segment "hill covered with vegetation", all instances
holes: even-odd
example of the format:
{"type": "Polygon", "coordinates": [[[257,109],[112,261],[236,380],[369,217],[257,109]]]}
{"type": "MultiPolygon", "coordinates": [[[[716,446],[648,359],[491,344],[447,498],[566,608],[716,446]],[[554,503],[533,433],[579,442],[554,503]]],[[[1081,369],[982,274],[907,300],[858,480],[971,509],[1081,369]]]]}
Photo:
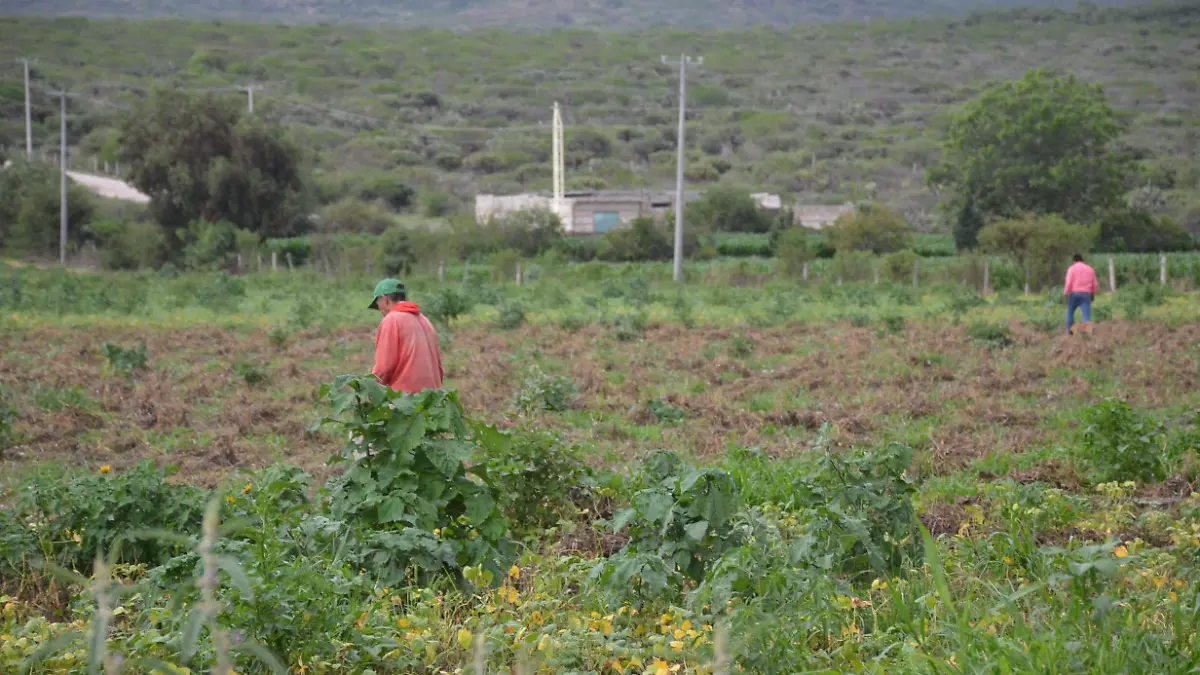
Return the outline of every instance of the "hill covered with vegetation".
{"type": "Polygon", "coordinates": [[[677,71],[660,63],[660,53],[705,55],[689,81],[688,180],[699,188],[727,182],[813,202],[873,199],[885,201],[921,228],[933,227],[940,197],[926,182],[926,170],[936,165],[950,114],[993,82],[1017,78],[1033,67],[1073,73],[1086,82],[1100,83],[1129,126],[1122,139],[1141,171],[1134,184],[1161,190],[1162,208],[1183,219],[1196,212],[1200,48],[1194,36],[1200,7],[1178,3],[1118,8],[1081,7],[1071,11],[1027,9],[978,14],[962,19],[907,19],[695,32],[666,29],[595,32],[569,29],[526,34],[498,30],[454,31],[338,25],[291,26],[214,22],[9,18],[0,26],[0,125],[0,148],[23,146],[21,73],[15,57],[34,57],[35,143],[51,153],[57,145],[57,101],[44,90],[65,85],[79,96],[71,100],[70,129],[76,163],[117,159],[119,120],[156,86],[244,98],[234,87],[255,85],[255,115],[282,123],[307,154],[321,202],[331,203],[349,195],[372,197],[372,186],[404,184],[414,189],[385,196],[391,207],[439,212],[468,205],[475,191],[514,192],[550,187],[550,108],[556,100],[565,107],[568,187],[663,187],[674,183],[677,71]]]}
{"type": "MultiPolygon", "coordinates": [[[[652,24],[699,28],[791,24],[804,22],[964,13],[971,10],[1000,8],[1029,4],[1020,0],[743,0],[739,2],[646,0],[340,0],[257,0],[249,3],[236,0],[153,0],[0,0],[0,13],[99,17],[154,18],[184,17],[253,20],[292,23],[333,22],[356,23],[381,22],[463,28],[495,27],[530,30],[569,26],[596,28],[633,28],[652,24]]],[[[1040,0],[1039,7],[1074,7],[1072,0],[1040,0]]],[[[1099,4],[1120,4],[1111,0],[1099,4]]]]}

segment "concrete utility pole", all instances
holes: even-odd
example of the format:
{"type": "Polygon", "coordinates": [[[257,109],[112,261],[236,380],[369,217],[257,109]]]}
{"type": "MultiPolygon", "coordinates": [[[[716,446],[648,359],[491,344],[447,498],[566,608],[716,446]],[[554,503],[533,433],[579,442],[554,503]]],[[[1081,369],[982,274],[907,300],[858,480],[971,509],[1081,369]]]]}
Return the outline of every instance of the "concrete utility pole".
{"type": "Polygon", "coordinates": [[[254,115],[254,92],[257,86],[253,85],[240,88],[240,89],[248,93],[248,111],[250,115],[254,115]]]}
{"type": "MultiPolygon", "coordinates": [[[[678,62],[680,69],[679,114],[679,124],[677,140],[677,165],[674,242],[674,264],[673,277],[676,282],[682,281],[684,192],[685,138],[686,112],[686,85],[687,69],[690,64],[703,65],[703,57],[693,58],[682,54],[678,62]]],[[[676,65],[664,55],[661,62],[666,65],[676,65]]]]}
{"type": "Polygon", "coordinates": [[[68,189],[67,166],[67,147],[68,143],[67,130],[66,101],[68,93],[64,90],[49,93],[60,97],[61,101],[60,118],[60,234],[60,264],[65,267],[68,238],[68,189]]]}
{"type": "Polygon", "coordinates": [[[31,123],[31,105],[30,82],[30,62],[28,58],[18,59],[23,63],[24,69],[25,103],[25,122],[26,140],[27,160],[33,160],[32,126],[31,123]]]}

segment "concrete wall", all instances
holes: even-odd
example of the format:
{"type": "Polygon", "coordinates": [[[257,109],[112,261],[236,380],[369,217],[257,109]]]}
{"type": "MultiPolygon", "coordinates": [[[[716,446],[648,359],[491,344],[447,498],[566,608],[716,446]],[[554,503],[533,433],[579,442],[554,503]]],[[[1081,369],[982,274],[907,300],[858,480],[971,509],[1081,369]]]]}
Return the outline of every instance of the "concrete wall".
{"type": "Polygon", "coordinates": [[[573,205],[572,224],[568,231],[574,234],[589,234],[594,233],[594,214],[598,212],[618,212],[622,226],[630,226],[633,220],[644,215],[649,215],[649,207],[641,201],[577,201],[573,205]]]}

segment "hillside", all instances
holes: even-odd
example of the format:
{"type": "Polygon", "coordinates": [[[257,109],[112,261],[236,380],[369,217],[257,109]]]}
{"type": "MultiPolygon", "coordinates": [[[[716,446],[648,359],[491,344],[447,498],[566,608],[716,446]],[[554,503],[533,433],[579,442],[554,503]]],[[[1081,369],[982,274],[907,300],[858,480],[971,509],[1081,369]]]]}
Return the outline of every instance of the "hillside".
{"type": "Polygon", "coordinates": [[[1104,85],[1111,102],[1129,115],[1128,143],[1145,171],[1137,182],[1165,189],[1168,211],[1183,217],[1197,203],[1200,91],[1200,46],[1196,38],[1200,6],[1183,3],[1114,9],[1020,10],[976,15],[967,20],[912,19],[696,32],[655,29],[600,33],[569,29],[522,35],[498,30],[464,32],[343,25],[294,26],[203,22],[13,18],[0,22],[0,147],[23,147],[23,95],[17,56],[34,57],[36,142],[40,149],[57,147],[57,103],[43,89],[72,87],[70,130],[77,165],[116,159],[115,122],[154,85],[206,91],[246,101],[233,87],[256,83],[255,113],[280,120],[309,151],[323,201],[333,201],[371,181],[405,182],[441,204],[464,205],[476,191],[512,192],[550,187],[550,107],[555,100],[564,104],[569,187],[662,187],[673,183],[677,71],[660,64],[660,54],[704,54],[706,61],[690,78],[687,175],[694,188],[726,181],[822,203],[875,197],[898,207],[921,227],[932,225],[938,198],[924,183],[924,171],[938,160],[941,132],[950,113],[989,83],[1039,67],[1058,69],[1104,85]]]}
{"type": "MultiPolygon", "coordinates": [[[[501,27],[512,29],[535,29],[556,27],[627,28],[662,25],[699,28],[794,24],[813,21],[856,20],[940,14],[956,14],[978,9],[991,9],[1031,4],[1025,0],[743,0],[737,3],[714,0],[262,0],[245,1],[235,0],[0,0],[0,14],[73,15],[93,17],[160,18],[214,18],[292,23],[325,22],[416,24],[458,28],[501,27]]],[[[1033,4],[1045,7],[1073,7],[1075,0],[1042,0],[1033,4]]],[[[1099,4],[1119,4],[1113,0],[1099,4]]]]}

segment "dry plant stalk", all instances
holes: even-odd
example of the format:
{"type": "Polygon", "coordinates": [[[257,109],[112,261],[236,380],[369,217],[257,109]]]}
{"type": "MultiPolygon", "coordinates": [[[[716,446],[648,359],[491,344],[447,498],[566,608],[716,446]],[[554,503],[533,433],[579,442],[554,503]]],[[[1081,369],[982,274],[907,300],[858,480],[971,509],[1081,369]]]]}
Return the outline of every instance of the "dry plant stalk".
{"type": "Polygon", "coordinates": [[[218,586],[218,562],[215,550],[219,535],[219,501],[213,500],[208,506],[203,521],[203,537],[198,547],[198,552],[202,560],[203,570],[199,585],[202,593],[201,610],[205,622],[209,624],[215,652],[215,663],[212,675],[231,675],[233,671],[229,655],[230,649],[228,633],[219,627],[217,619],[223,609],[216,597],[218,586]]]}

